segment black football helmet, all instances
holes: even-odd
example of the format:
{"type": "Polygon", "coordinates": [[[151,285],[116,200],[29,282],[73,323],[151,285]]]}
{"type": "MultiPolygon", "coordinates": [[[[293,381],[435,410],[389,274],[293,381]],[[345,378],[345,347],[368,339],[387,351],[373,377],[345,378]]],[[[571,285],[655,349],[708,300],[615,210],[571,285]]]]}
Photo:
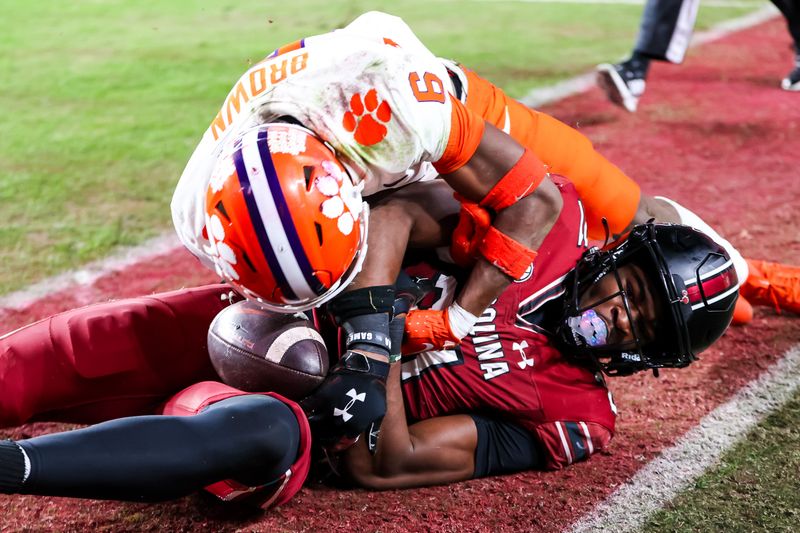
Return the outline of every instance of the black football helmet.
{"type": "Polygon", "coordinates": [[[585,253],[567,281],[565,315],[560,322],[558,336],[568,354],[591,362],[609,376],[626,375],[642,370],[666,367],[685,367],[722,335],[731,321],[739,284],[732,260],[724,249],[704,234],[687,226],[672,224],[649,223],[635,226],[626,236],[602,248],[592,248],[585,253]],[[656,307],[656,322],[648,327],[655,332],[647,339],[636,326],[630,310],[629,295],[623,286],[618,269],[629,264],[637,265],[643,273],[656,307]],[[631,326],[634,341],[607,345],[608,327],[592,308],[612,298],[621,298],[631,326]],[[618,291],[597,301],[580,303],[588,288],[606,275],[614,275],[618,291]]]}

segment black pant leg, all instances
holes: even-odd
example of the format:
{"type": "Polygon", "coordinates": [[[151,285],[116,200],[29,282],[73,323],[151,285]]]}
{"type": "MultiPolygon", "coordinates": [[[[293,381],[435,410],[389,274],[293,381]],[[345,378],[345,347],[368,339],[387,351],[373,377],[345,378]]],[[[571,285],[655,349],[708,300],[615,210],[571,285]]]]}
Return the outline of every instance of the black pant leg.
{"type": "Polygon", "coordinates": [[[232,479],[252,485],[264,485],[280,478],[296,459],[299,442],[299,425],[291,409],[277,399],[261,395],[247,395],[220,401],[196,416],[147,416],[118,419],[82,429],[18,441],[30,459],[31,472],[20,493],[44,495],[134,501],[158,501],[180,497],[223,479],[232,479]]]}

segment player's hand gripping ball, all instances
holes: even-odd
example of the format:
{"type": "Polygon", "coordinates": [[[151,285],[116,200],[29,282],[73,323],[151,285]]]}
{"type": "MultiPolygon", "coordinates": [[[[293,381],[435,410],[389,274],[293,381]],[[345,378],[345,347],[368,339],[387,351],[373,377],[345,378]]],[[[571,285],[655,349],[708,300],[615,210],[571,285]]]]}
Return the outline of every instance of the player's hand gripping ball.
{"type": "Polygon", "coordinates": [[[250,392],[275,392],[293,400],[302,399],[314,390],[324,379],[328,371],[328,354],[321,336],[310,321],[295,315],[272,312],[251,301],[243,301],[232,305],[219,313],[211,323],[208,334],[208,348],[211,362],[223,382],[233,387],[250,392]]]}

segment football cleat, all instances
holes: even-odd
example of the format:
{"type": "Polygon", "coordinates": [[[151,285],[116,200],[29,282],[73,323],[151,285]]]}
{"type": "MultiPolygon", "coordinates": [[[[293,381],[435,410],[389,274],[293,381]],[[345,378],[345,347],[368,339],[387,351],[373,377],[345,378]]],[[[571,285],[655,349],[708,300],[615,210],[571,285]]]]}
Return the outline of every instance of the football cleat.
{"type": "Polygon", "coordinates": [[[748,260],[749,274],[747,279],[740,289],[741,294],[754,305],[772,306],[778,311],[788,311],[800,314],[800,267],[771,262],[755,260],[748,260]]]}

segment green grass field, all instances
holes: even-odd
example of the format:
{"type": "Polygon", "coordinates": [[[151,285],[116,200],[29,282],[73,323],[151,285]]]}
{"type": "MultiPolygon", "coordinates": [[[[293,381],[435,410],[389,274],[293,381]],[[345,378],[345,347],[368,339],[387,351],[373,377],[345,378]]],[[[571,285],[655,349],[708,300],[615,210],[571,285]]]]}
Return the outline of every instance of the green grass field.
{"type": "Polygon", "coordinates": [[[699,478],[692,488],[679,496],[665,509],[655,514],[643,529],[643,533],[679,532],[746,531],[796,532],[800,523],[800,494],[797,477],[800,470],[800,392],[792,400],[749,433],[747,439],[725,454],[719,466],[699,478]]]}
{"type": "MultiPolygon", "coordinates": [[[[532,89],[591,69],[596,63],[619,58],[631,48],[642,7],[637,5],[448,1],[303,1],[291,3],[272,1],[206,2],[195,0],[95,0],[21,2],[1,0],[0,14],[0,207],[6,218],[0,226],[0,295],[24,287],[40,279],[106,256],[119,246],[136,244],[170,229],[169,199],[185,162],[231,86],[248,65],[286,42],[341,26],[365,11],[377,8],[403,17],[435,53],[462,61],[518,97],[532,89]]],[[[753,8],[701,8],[699,29],[753,8]]]]}

